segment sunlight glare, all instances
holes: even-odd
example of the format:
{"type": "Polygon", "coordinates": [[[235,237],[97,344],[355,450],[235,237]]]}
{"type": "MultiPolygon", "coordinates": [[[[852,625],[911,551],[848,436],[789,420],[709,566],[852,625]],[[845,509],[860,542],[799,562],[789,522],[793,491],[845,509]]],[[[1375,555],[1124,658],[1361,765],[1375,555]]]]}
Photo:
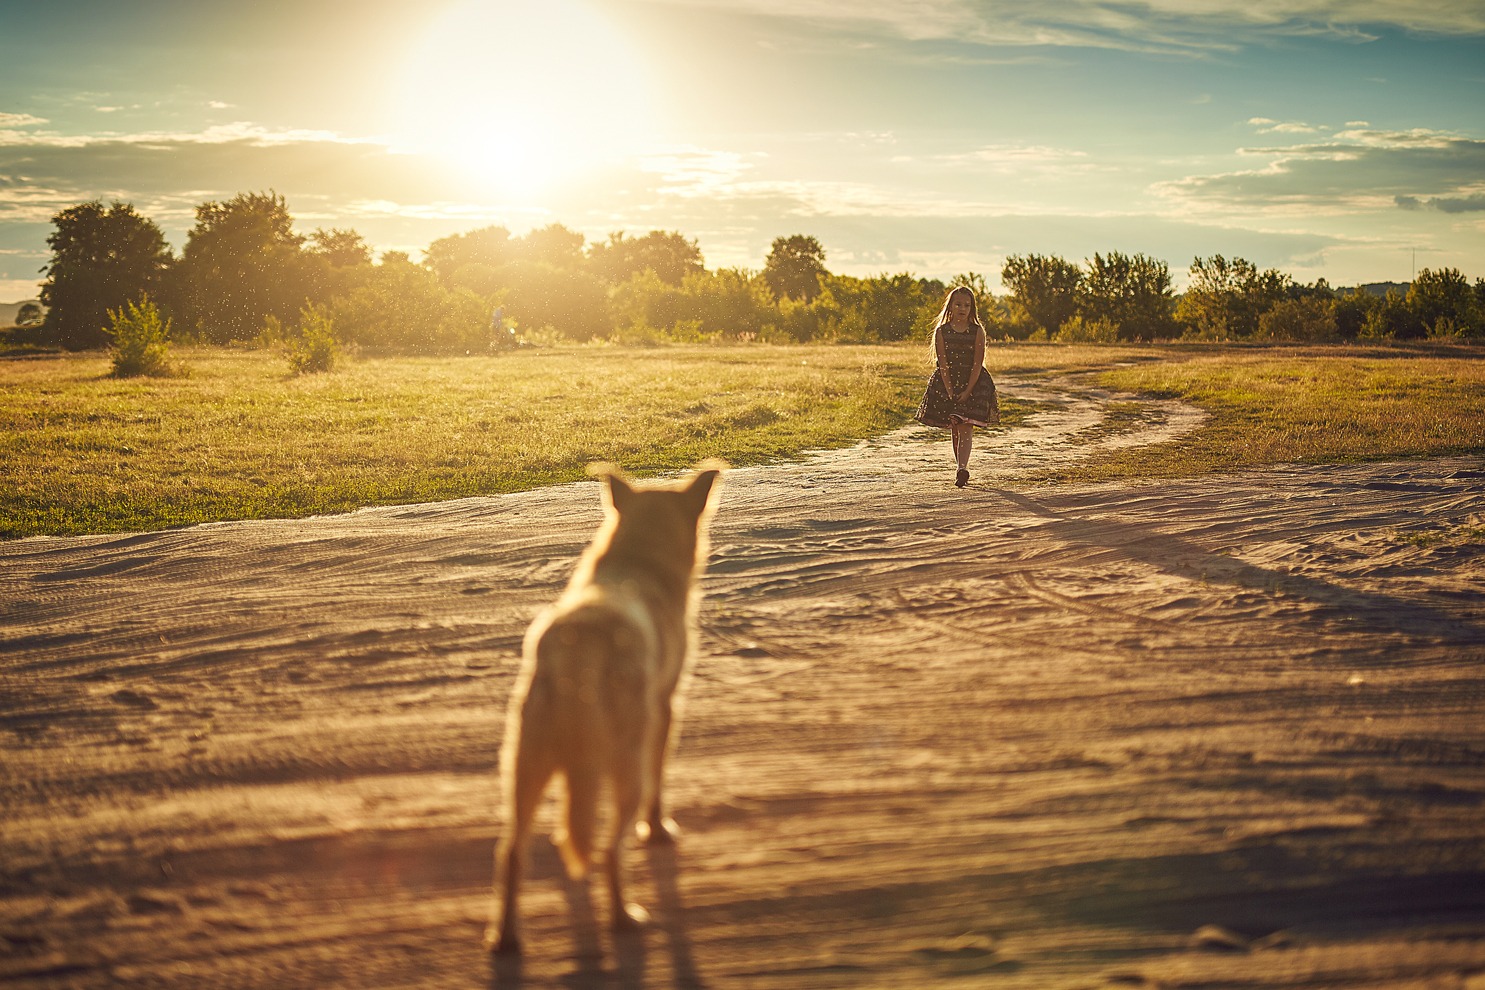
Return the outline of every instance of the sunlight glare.
{"type": "Polygon", "coordinates": [[[471,175],[494,192],[514,201],[528,201],[559,184],[641,152],[652,144],[656,128],[654,102],[643,63],[626,37],[588,0],[464,0],[437,18],[411,46],[397,88],[394,126],[402,149],[433,156],[471,175]]]}

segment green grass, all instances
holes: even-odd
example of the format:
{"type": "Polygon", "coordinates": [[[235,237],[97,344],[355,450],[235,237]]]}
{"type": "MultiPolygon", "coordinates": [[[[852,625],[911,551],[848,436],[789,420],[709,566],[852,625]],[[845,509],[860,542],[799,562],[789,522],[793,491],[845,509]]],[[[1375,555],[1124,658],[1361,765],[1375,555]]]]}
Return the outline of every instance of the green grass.
{"type": "MultiPolygon", "coordinates": [[[[908,423],[930,368],[926,346],[567,347],[490,357],[370,359],[346,362],[328,375],[292,376],[282,357],[263,352],[176,351],[183,378],[113,379],[105,355],[0,360],[0,538],[141,530],[228,519],[291,517],[511,491],[582,478],[587,462],[609,459],[639,477],[682,468],[713,455],[740,465],[764,463],[878,434],[908,423]]],[[[1059,474],[1062,481],[1200,474],[1291,461],[1338,462],[1485,452],[1485,360],[1391,349],[1071,346],[992,344],[986,363],[997,376],[1087,372],[1105,387],[1183,398],[1210,411],[1207,426],[1178,442],[1100,456],[1059,474]]],[[[1146,413],[1130,403],[1115,403],[1091,436],[1142,429],[1146,413]]],[[[1003,424],[1013,426],[1034,408],[1003,393],[1003,424]]]]}
{"type": "Polygon", "coordinates": [[[1078,467],[1076,480],[1109,480],[1139,477],[1186,476],[1254,468],[1277,463],[1345,463],[1485,453],[1485,354],[1461,357],[1447,349],[1334,348],[1204,349],[1182,351],[1167,360],[1104,371],[1097,381],[1108,388],[1186,400],[1208,411],[1208,422],[1194,434],[1173,443],[1101,455],[1078,467]]]}
{"type": "Polygon", "coordinates": [[[347,363],[329,375],[291,376],[282,359],[263,352],[200,351],[179,353],[185,378],[111,379],[106,357],[77,357],[0,361],[0,537],[159,528],[222,519],[289,517],[516,490],[582,478],[587,462],[611,459],[639,477],[682,467],[716,455],[738,465],[762,463],[813,448],[845,444],[903,423],[928,372],[921,353],[873,347],[750,348],[550,348],[488,358],[378,359],[347,363]]]}

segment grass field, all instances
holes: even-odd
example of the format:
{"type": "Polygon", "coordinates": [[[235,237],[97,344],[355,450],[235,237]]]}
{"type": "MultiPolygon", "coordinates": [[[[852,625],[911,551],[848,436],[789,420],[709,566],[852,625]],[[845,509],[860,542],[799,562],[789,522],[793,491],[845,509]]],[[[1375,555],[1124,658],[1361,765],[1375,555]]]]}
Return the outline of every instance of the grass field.
{"type": "MultiPolygon", "coordinates": [[[[682,468],[708,455],[755,465],[887,431],[908,421],[929,369],[925,346],[911,346],[560,348],[493,357],[370,359],[346,363],[331,374],[292,377],[281,358],[265,352],[177,351],[185,376],[114,380],[102,355],[0,360],[0,538],[152,529],[222,519],[289,517],[509,491],[580,478],[588,461],[611,459],[638,476],[682,468]]],[[[986,362],[996,374],[1086,373],[1113,388],[1186,398],[1212,413],[1207,426],[1185,441],[1092,460],[1071,480],[1204,473],[1282,461],[1346,461],[1485,452],[1485,361],[1468,356],[1385,348],[1321,349],[993,345],[986,362]]],[[[1029,410],[1011,398],[1004,409],[1008,426],[1029,410]]]]}

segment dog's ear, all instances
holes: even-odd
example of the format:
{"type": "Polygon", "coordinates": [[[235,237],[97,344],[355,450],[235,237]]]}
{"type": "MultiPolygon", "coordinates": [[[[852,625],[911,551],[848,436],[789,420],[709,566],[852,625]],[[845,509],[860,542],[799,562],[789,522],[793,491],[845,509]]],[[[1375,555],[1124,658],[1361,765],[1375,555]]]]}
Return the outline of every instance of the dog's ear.
{"type": "Polygon", "coordinates": [[[589,475],[599,478],[604,484],[604,503],[621,513],[634,491],[616,464],[604,462],[590,464],[586,470],[589,475]]]}
{"type": "Polygon", "coordinates": [[[698,471],[693,477],[685,490],[691,496],[698,514],[704,511],[711,502],[723,469],[727,466],[724,461],[709,459],[698,466],[698,471]]]}

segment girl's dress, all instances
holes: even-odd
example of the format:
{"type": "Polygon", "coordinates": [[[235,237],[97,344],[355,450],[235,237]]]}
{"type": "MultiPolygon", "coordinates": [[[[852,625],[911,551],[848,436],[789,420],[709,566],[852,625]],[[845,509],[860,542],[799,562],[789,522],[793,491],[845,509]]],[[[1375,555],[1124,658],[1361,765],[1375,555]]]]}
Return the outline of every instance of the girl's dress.
{"type": "MultiPolygon", "coordinates": [[[[940,368],[936,366],[915,415],[916,420],[928,426],[947,428],[958,422],[983,427],[999,423],[998,401],[995,386],[988,371],[982,368],[970,396],[960,404],[944,387],[940,368]]],[[[964,332],[956,332],[946,325],[941,328],[949,376],[955,395],[962,391],[967,383],[973,366],[976,332],[973,327],[964,332]]]]}

